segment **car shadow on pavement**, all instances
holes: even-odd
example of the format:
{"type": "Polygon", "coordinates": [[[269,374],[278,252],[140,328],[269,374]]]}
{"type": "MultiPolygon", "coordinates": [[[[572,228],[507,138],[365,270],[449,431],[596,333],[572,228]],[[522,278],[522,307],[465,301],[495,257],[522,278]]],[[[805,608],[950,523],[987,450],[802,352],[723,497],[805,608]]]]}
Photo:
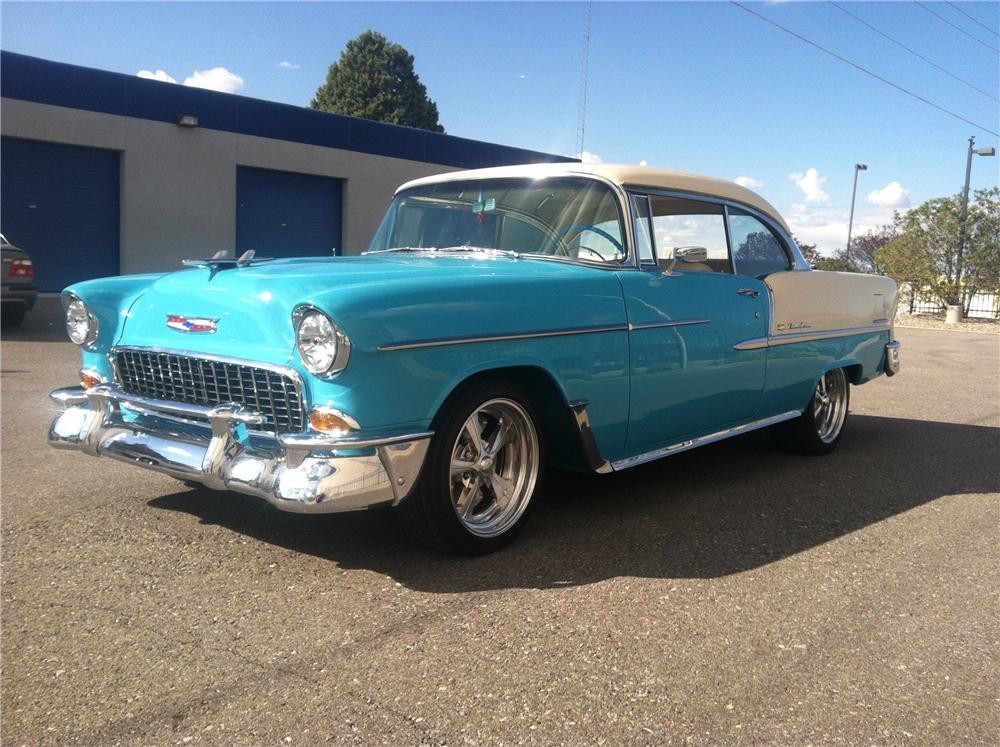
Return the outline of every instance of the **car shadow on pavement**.
{"type": "Polygon", "coordinates": [[[330,560],[345,569],[365,569],[381,573],[414,590],[445,593],[510,588],[549,588],[587,584],[622,576],[669,578],[712,578],[750,570],[809,549],[944,496],[1000,492],[1000,441],[997,428],[879,417],[853,415],[839,447],[832,455],[817,458],[788,455],[773,448],[766,433],[755,433],[603,478],[552,472],[529,524],[513,545],[489,557],[463,558],[436,553],[412,542],[401,532],[389,510],[313,516],[283,513],[254,498],[202,489],[186,490],[149,501],[154,508],[184,512],[267,543],[330,560]]]}
{"type": "Polygon", "coordinates": [[[57,297],[46,296],[38,298],[34,307],[26,313],[23,322],[15,327],[1,327],[0,332],[0,337],[4,341],[33,342],[57,342],[71,344],[66,332],[61,299],[57,297]]]}

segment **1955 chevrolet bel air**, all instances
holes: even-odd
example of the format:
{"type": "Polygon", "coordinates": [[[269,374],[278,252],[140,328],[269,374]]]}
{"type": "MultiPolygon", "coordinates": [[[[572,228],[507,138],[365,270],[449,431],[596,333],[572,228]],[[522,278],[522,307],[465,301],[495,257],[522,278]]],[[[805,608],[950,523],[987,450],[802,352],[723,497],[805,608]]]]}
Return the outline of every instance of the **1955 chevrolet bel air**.
{"type": "Polygon", "coordinates": [[[899,368],[898,343],[892,338],[897,286],[885,277],[811,271],[777,211],[755,193],[727,181],[651,168],[606,165],[548,164],[460,172],[416,180],[399,188],[366,255],[275,260],[245,256],[185,260],[186,269],[168,274],[113,277],[71,285],[63,294],[68,335],[82,350],[81,385],[51,393],[62,409],[50,427],[50,445],[111,458],[209,486],[259,496],[280,509],[310,513],[394,505],[410,532],[440,546],[467,553],[489,552],[509,542],[526,520],[545,464],[603,475],[756,429],[770,427],[779,446],[818,455],[834,449],[845,427],[850,386],[899,368]]]}

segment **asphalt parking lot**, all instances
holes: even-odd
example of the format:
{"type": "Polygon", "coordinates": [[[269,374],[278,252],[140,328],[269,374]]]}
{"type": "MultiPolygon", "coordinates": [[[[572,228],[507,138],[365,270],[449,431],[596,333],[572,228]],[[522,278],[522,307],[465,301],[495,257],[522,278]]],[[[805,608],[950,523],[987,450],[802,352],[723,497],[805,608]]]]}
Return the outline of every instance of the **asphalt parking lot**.
{"type": "Polygon", "coordinates": [[[1000,474],[1000,337],[902,328],[903,373],[853,389],[852,413],[840,449],[828,458],[795,457],[772,450],[766,434],[753,434],[609,477],[591,478],[554,474],[529,527],[514,546],[499,554],[471,560],[435,555],[408,541],[386,512],[311,517],[283,514],[251,498],[191,489],[169,478],[45,446],[50,389],[74,383],[79,357],[61,330],[30,323],[2,343],[2,740],[4,744],[568,744],[996,744],[1000,730],[1000,474]]]}

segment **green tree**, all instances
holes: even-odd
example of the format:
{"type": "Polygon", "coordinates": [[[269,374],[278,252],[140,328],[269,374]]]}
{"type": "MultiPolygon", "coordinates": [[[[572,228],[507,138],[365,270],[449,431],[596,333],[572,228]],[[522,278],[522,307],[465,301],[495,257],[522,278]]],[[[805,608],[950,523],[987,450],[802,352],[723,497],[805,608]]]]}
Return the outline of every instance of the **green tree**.
{"type": "Polygon", "coordinates": [[[319,88],[310,104],[311,108],[388,123],[408,126],[438,132],[445,132],[439,121],[437,105],[427,96],[427,91],[414,70],[414,57],[402,46],[391,42],[384,36],[370,29],[356,38],[348,42],[338,61],[331,64],[325,81],[319,88]]]}
{"type": "Polygon", "coordinates": [[[978,190],[969,211],[961,284],[957,280],[958,271],[957,260],[961,224],[962,196],[933,199],[910,211],[897,222],[899,235],[874,254],[878,265],[898,282],[911,282],[914,289],[927,292],[943,305],[966,305],[977,292],[1000,290],[1000,189],[978,190]]]}
{"type": "Polygon", "coordinates": [[[976,292],[1000,293],[1000,188],[995,187],[988,190],[980,190],[975,193],[975,202],[969,207],[968,228],[968,235],[963,261],[962,283],[966,291],[966,304],[976,292]]]}
{"type": "Polygon", "coordinates": [[[854,237],[849,248],[838,250],[834,256],[838,263],[844,270],[853,272],[866,273],[885,274],[877,258],[878,252],[899,236],[899,224],[901,220],[900,215],[895,213],[894,222],[868,231],[864,234],[854,237]]]}

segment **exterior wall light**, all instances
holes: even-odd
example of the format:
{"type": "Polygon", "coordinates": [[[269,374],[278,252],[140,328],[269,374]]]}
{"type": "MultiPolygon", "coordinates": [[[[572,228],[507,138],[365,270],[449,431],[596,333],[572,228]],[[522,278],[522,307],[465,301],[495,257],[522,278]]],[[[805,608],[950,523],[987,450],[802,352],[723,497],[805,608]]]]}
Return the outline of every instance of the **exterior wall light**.
{"type": "Polygon", "coordinates": [[[189,127],[197,127],[199,123],[198,118],[192,115],[182,115],[178,121],[178,126],[189,127]]]}

